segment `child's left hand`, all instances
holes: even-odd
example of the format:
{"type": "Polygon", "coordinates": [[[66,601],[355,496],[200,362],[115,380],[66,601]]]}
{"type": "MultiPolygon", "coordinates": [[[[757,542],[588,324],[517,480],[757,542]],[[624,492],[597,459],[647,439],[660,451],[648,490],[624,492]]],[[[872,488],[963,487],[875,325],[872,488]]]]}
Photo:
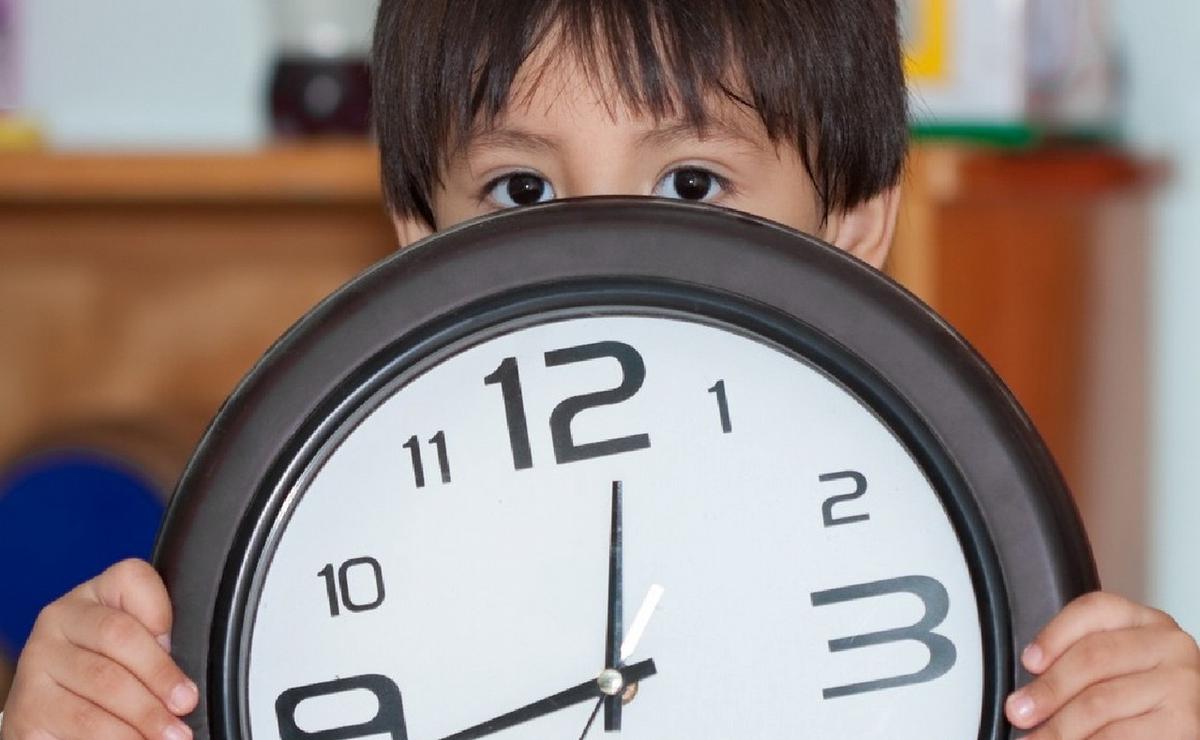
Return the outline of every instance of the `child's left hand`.
{"type": "Polygon", "coordinates": [[[1075,599],[1046,626],[1022,656],[1022,664],[1038,678],[1008,698],[1005,711],[1012,724],[1023,729],[1038,728],[1027,736],[1027,740],[1197,740],[1200,736],[1200,652],[1195,641],[1169,615],[1111,594],[1097,592],[1075,599]]]}

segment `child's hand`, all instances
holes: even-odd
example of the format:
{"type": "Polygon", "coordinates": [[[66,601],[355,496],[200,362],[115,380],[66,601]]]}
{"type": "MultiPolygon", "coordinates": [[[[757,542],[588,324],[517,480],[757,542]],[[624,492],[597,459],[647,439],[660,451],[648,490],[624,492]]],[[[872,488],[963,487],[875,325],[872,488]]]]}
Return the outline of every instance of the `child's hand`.
{"type": "Polygon", "coordinates": [[[192,732],[175,716],[188,713],[197,705],[197,688],[172,661],[167,649],[172,616],[167,592],[157,573],[145,561],[127,560],[114,566],[46,607],[41,613],[18,662],[3,721],[2,740],[187,740],[192,732]]]}
{"type": "Polygon", "coordinates": [[[1006,714],[1015,727],[1038,729],[1027,736],[1028,740],[1195,740],[1200,737],[1200,652],[1195,641],[1168,615],[1117,596],[1098,592],[1076,599],[1052,620],[1024,653],[1022,663],[1038,678],[1008,698],[1006,714]]]}

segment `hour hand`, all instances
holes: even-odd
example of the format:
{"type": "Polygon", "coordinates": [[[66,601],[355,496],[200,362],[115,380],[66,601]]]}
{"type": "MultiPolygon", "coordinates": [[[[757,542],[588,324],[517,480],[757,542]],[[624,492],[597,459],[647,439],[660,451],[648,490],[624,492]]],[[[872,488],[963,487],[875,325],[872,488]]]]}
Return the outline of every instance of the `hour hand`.
{"type": "Polygon", "coordinates": [[[625,686],[638,682],[656,674],[656,669],[653,660],[647,659],[619,669],[606,669],[597,677],[515,710],[444,738],[441,740],[470,740],[487,736],[554,712],[592,699],[619,695],[625,686]]]}

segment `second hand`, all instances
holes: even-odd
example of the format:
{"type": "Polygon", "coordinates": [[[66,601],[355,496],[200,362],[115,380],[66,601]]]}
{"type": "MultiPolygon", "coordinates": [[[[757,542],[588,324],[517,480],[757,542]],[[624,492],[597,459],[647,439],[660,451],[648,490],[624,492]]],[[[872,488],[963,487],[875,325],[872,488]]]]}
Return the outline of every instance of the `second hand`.
{"type": "MultiPolygon", "coordinates": [[[[647,626],[665,591],[664,587],[658,584],[653,584],[649,589],[640,606],[620,648],[620,660],[623,664],[634,653],[647,626]]],[[[606,696],[602,696],[597,701],[578,740],[584,740],[604,704],[606,696]]],[[[622,687],[622,691],[636,690],[637,683],[635,682],[626,687],[622,687]]],[[[633,697],[623,694],[623,701],[633,697]]]]}

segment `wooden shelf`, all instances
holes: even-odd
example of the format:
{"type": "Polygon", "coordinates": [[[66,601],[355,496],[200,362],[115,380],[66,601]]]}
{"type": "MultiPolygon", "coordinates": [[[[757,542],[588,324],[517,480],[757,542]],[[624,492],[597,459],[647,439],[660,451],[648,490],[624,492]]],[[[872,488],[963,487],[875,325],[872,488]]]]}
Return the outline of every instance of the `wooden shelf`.
{"type": "MultiPolygon", "coordinates": [[[[289,325],[332,290],[395,249],[395,235],[381,199],[375,150],[368,141],[338,141],[304,146],[280,145],[253,152],[42,153],[0,154],[0,345],[7,349],[0,373],[0,464],[41,440],[73,438],[87,430],[125,426],[154,436],[171,427],[187,451],[220,403],[250,366],[289,325]]],[[[175,451],[177,469],[186,454],[175,451]]]]}
{"type": "Polygon", "coordinates": [[[305,145],[275,145],[261,150],[234,152],[55,153],[51,152],[0,153],[0,203],[140,202],[145,203],[180,202],[380,202],[380,188],[376,148],[368,141],[347,140],[305,145]]]}
{"type": "Polygon", "coordinates": [[[1162,162],[1139,158],[1118,150],[1092,147],[1060,147],[1013,151],[979,149],[960,145],[928,144],[914,148],[908,167],[909,180],[920,177],[927,186],[924,193],[940,200],[968,198],[1004,199],[1042,197],[1086,200],[1157,185],[1167,177],[1168,169],[1162,162]]]}

